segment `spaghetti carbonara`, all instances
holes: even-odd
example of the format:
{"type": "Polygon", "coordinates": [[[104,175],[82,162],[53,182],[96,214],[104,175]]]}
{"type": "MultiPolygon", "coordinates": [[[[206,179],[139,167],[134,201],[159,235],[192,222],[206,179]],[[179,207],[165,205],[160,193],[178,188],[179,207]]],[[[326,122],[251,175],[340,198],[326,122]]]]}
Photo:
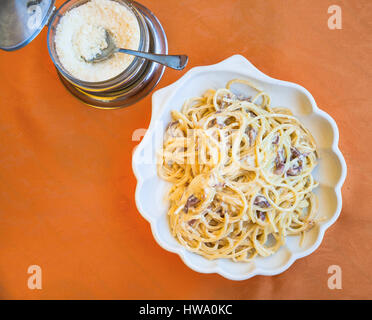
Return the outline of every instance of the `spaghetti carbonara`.
{"type": "Polygon", "coordinates": [[[168,197],[170,204],[168,213],[171,232],[178,241],[188,249],[209,259],[229,258],[235,261],[248,261],[257,256],[269,256],[276,252],[284,243],[287,235],[302,235],[314,225],[317,209],[317,200],[312,191],[317,185],[311,174],[317,159],[316,144],[310,132],[294,117],[288,108],[271,108],[269,95],[246,80],[232,80],[223,88],[216,90],[209,89],[203,96],[190,99],[183,106],[181,112],[171,111],[172,120],[166,128],[158,169],[159,176],[172,184],[168,197]],[[244,83],[255,90],[254,96],[249,98],[237,95],[230,87],[235,83],[244,83]]]}

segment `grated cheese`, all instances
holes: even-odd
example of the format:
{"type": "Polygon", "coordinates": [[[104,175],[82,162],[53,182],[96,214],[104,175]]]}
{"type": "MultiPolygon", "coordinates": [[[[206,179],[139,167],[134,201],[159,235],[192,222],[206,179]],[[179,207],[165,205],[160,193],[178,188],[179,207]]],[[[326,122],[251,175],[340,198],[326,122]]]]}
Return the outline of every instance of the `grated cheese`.
{"type": "Polygon", "coordinates": [[[82,27],[73,37],[72,41],[73,43],[73,47],[77,56],[81,56],[84,60],[88,61],[92,59],[100,53],[104,49],[108,47],[108,44],[106,40],[106,33],[105,29],[101,26],[87,24],[82,27]]]}

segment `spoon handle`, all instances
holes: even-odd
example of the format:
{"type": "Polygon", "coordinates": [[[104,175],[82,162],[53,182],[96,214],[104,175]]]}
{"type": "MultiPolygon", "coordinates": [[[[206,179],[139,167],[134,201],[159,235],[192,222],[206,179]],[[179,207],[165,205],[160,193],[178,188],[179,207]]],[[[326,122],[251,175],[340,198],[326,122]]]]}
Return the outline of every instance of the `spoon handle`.
{"type": "Polygon", "coordinates": [[[159,54],[147,53],[128,49],[124,49],[118,48],[118,52],[124,53],[136,56],[150,60],[166,66],[177,70],[181,70],[184,69],[188,61],[188,56],[184,55],[171,55],[159,54]]]}

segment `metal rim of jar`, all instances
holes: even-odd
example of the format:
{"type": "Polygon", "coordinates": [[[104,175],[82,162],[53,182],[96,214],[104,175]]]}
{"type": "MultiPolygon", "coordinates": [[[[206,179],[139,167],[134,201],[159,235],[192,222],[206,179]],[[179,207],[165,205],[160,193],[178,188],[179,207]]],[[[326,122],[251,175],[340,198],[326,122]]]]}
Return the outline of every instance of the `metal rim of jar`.
{"type": "MultiPolygon", "coordinates": [[[[49,54],[54,64],[59,72],[63,77],[65,79],[78,89],[87,92],[105,92],[115,90],[115,88],[123,88],[131,85],[146,68],[146,60],[136,57],[135,57],[130,65],[118,75],[108,80],[97,82],[89,82],[80,80],[70,75],[59,61],[58,56],[55,50],[55,44],[54,40],[55,36],[55,29],[59,22],[59,19],[68,11],[89,1],[90,0],[67,0],[61,5],[55,13],[48,27],[47,42],[49,54]]],[[[147,25],[144,19],[135,6],[126,0],[113,0],[127,7],[136,17],[140,28],[140,41],[139,50],[145,51],[149,51],[149,33],[147,25]]]]}

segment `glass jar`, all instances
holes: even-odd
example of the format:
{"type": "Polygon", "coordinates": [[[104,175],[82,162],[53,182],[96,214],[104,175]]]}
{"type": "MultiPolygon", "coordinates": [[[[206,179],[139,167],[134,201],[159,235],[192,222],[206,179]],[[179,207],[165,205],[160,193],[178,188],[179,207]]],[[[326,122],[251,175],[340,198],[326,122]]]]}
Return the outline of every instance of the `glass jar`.
{"type": "MultiPolygon", "coordinates": [[[[15,0],[18,5],[14,5],[13,0],[4,0],[0,7],[6,15],[15,15],[18,26],[12,30],[11,26],[5,31],[10,32],[2,38],[16,37],[15,44],[8,44],[2,47],[0,38],[0,48],[6,50],[16,50],[30,42],[40,31],[44,25],[48,25],[47,43],[50,56],[56,68],[58,76],[67,89],[76,97],[88,105],[99,108],[112,109],[128,106],[138,101],[150,93],[162,77],[165,67],[154,62],[135,57],[129,66],[114,78],[99,82],[89,82],[80,80],[72,76],[63,66],[60,62],[55,47],[55,38],[56,28],[62,16],[68,11],[89,1],[90,0],[68,0],[57,10],[53,11],[54,0],[39,0],[38,5],[43,17],[35,31],[31,32],[27,39],[22,38],[25,32],[15,32],[20,26],[27,31],[32,15],[25,20],[25,13],[30,13],[30,7],[22,1],[15,0]]],[[[165,33],[160,23],[150,10],[136,2],[127,0],[111,0],[125,6],[137,19],[140,31],[140,41],[138,50],[160,54],[168,54],[167,40],[165,33]]]]}

